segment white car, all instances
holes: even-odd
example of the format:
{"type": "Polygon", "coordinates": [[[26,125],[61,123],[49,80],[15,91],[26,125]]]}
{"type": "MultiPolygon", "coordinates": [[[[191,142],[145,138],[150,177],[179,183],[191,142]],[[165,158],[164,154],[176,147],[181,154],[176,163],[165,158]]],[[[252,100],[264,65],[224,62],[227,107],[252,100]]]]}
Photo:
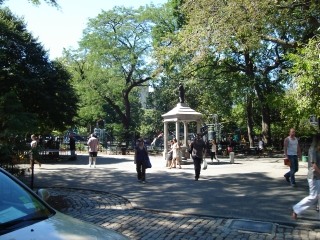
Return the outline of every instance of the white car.
{"type": "Polygon", "coordinates": [[[130,239],[125,236],[112,230],[110,230],[87,223],[68,216],[57,211],[50,207],[42,198],[49,193],[45,190],[41,190],[38,195],[16,178],[6,171],[0,168],[0,239],[3,240],[23,240],[30,239],[35,240],[39,239],[52,240],[68,240],[72,239],[76,240],[107,239],[112,239],[125,240],[130,239]]]}

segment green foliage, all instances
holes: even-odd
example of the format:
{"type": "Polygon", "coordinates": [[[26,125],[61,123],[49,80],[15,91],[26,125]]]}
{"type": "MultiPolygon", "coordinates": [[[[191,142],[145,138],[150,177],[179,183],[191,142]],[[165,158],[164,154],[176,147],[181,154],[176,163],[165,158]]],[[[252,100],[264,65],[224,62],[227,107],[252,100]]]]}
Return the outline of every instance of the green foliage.
{"type": "Polygon", "coordinates": [[[36,131],[37,127],[37,122],[34,117],[34,114],[27,112],[23,107],[17,95],[12,91],[11,92],[5,93],[0,98],[0,137],[6,137],[12,134],[23,133],[27,128],[31,132],[36,131]]]}
{"type": "MultiPolygon", "coordinates": [[[[177,32],[170,30],[162,34],[160,39],[163,44],[159,44],[155,56],[160,64],[164,66],[165,72],[170,79],[189,79],[184,82],[196,90],[194,97],[187,102],[202,113],[221,111],[220,116],[224,115],[228,122],[229,111],[237,104],[245,103],[246,105],[239,109],[245,111],[252,107],[252,112],[245,114],[248,128],[260,130],[266,138],[270,141],[272,121],[280,123],[283,119],[283,109],[278,108],[285,105],[283,98],[285,88],[290,79],[289,75],[283,73],[283,69],[290,68],[291,62],[285,58],[286,54],[294,51],[300,43],[304,42],[315,34],[320,25],[317,18],[319,14],[318,1],[304,2],[298,3],[294,1],[278,1],[276,5],[273,0],[263,1],[222,1],[200,0],[202,1],[188,1],[183,4],[180,13],[184,15],[184,23],[177,32]],[[208,99],[212,99],[210,91],[215,93],[219,102],[227,104],[214,106],[208,99]],[[220,89],[212,83],[217,82],[220,89]],[[209,91],[205,91],[205,87],[208,87],[209,91]]],[[[306,105],[310,106],[310,99],[306,105]]]]}
{"type": "MultiPolygon", "coordinates": [[[[56,0],[42,0],[46,3],[50,5],[55,7],[60,8],[56,0]]],[[[41,4],[41,0],[28,0],[28,2],[30,2],[35,5],[39,5],[41,4]]],[[[0,0],[0,5],[4,3],[5,1],[9,1],[7,0],[0,0]]]]}
{"type": "Polygon", "coordinates": [[[136,129],[140,132],[141,137],[153,137],[156,133],[163,132],[163,125],[162,121],[161,114],[164,114],[160,111],[155,109],[145,109],[144,108],[143,113],[141,116],[140,125],[141,126],[136,129]]]}
{"type": "Polygon", "coordinates": [[[310,39],[308,45],[303,45],[298,49],[297,53],[289,55],[289,59],[294,63],[292,68],[289,73],[294,77],[291,83],[291,88],[288,92],[290,97],[289,100],[295,103],[295,106],[300,114],[301,115],[307,117],[312,114],[320,116],[320,67],[319,63],[320,57],[320,36],[316,35],[314,38],[310,39]]]}
{"type": "MultiPolygon", "coordinates": [[[[0,8],[0,63],[1,67],[0,72],[0,156],[3,161],[1,164],[13,164],[21,158],[27,158],[28,156],[24,156],[25,152],[30,151],[30,146],[25,142],[31,133],[50,133],[53,129],[62,130],[66,129],[66,126],[72,124],[72,119],[76,112],[76,106],[77,98],[69,83],[70,75],[59,62],[49,60],[46,52],[41,44],[27,30],[23,20],[15,16],[6,8],[0,8]]],[[[40,156],[36,148],[33,153],[39,160],[40,156]]]]}
{"type": "Polygon", "coordinates": [[[85,151],[86,149],[84,144],[82,143],[76,143],[76,150],[79,151],[85,151]]]}
{"type": "Polygon", "coordinates": [[[136,9],[121,7],[116,7],[109,11],[103,11],[95,18],[90,19],[80,42],[80,48],[75,51],[67,51],[63,60],[73,74],[73,85],[77,91],[81,99],[80,103],[79,118],[75,120],[92,124],[96,119],[105,118],[109,131],[111,127],[114,133],[127,135],[137,123],[139,125],[139,86],[146,85],[156,76],[155,69],[149,62],[149,53],[153,50],[150,42],[151,22],[143,15],[145,8],[136,9]]]}
{"type": "MultiPolygon", "coordinates": [[[[34,131],[36,127],[39,132],[49,132],[53,129],[64,129],[67,125],[72,123],[72,118],[76,113],[76,105],[77,99],[69,83],[70,75],[59,62],[49,60],[46,52],[41,45],[31,34],[27,32],[24,22],[20,19],[16,17],[6,8],[0,10],[0,32],[1,36],[0,41],[0,65],[4,67],[0,71],[0,95],[2,96],[1,103],[8,104],[9,100],[15,102],[17,113],[11,111],[6,111],[6,115],[0,125],[7,125],[10,118],[20,130],[25,127],[24,132],[29,132],[34,131]],[[20,118],[16,118],[18,114],[22,114],[20,118]]],[[[7,109],[8,105],[1,105],[0,109],[7,109]]]]}

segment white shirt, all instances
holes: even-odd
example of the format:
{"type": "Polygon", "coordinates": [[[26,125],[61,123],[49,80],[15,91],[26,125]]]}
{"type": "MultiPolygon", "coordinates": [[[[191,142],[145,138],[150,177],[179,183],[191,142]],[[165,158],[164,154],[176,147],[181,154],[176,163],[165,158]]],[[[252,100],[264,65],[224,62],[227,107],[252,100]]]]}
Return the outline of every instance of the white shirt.
{"type": "Polygon", "coordinates": [[[211,152],[212,150],[212,152],[216,152],[216,144],[212,144],[211,152]]]}
{"type": "Polygon", "coordinates": [[[297,138],[291,139],[289,135],[288,140],[289,140],[287,150],[287,155],[297,155],[298,153],[298,142],[297,138]]]}
{"type": "Polygon", "coordinates": [[[259,149],[263,150],[263,141],[261,139],[259,142],[259,149]]]}

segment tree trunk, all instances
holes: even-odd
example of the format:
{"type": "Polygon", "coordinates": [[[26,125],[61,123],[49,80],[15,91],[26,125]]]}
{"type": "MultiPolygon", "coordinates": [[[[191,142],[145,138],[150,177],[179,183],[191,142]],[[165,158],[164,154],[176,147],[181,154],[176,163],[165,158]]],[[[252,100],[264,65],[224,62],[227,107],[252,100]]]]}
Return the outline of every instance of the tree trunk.
{"type": "Polygon", "coordinates": [[[250,147],[253,147],[253,136],[252,132],[253,127],[252,114],[252,99],[247,96],[246,97],[246,111],[247,123],[248,137],[249,139],[250,147]]]}
{"type": "Polygon", "coordinates": [[[270,124],[271,126],[270,114],[269,107],[262,104],[262,128],[263,140],[266,146],[270,146],[272,145],[271,138],[271,133],[270,124]]]}
{"type": "Polygon", "coordinates": [[[260,105],[262,120],[262,138],[266,146],[271,146],[271,126],[270,113],[270,109],[267,102],[264,97],[262,92],[258,84],[255,84],[255,88],[258,99],[260,105]]]}

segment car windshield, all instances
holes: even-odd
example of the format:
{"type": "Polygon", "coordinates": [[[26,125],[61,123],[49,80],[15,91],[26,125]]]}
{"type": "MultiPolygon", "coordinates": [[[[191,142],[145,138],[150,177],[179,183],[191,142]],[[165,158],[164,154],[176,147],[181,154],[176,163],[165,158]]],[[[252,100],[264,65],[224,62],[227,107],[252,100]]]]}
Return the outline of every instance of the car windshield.
{"type": "Polygon", "coordinates": [[[33,195],[31,191],[25,188],[17,182],[4,173],[5,172],[0,171],[0,235],[14,230],[21,227],[32,224],[36,222],[47,218],[55,212],[53,211],[40,201],[33,195]]]}

